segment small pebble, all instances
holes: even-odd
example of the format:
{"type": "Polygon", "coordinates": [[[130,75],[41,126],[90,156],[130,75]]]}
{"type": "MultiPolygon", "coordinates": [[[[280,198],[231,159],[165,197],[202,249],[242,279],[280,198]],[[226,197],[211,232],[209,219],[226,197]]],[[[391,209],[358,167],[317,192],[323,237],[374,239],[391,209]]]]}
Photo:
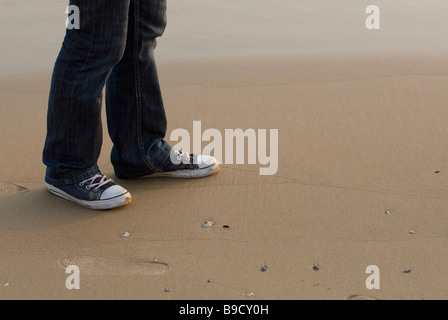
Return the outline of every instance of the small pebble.
{"type": "Polygon", "coordinates": [[[320,268],[318,266],[314,266],[313,269],[315,271],[320,271],[320,268]]]}
{"type": "Polygon", "coordinates": [[[407,270],[403,271],[403,273],[408,274],[412,272],[411,270],[407,270]]]}
{"type": "Polygon", "coordinates": [[[128,232],[123,233],[120,237],[122,238],[126,238],[130,237],[130,233],[128,232]]]}
{"type": "Polygon", "coordinates": [[[263,266],[261,269],[262,272],[267,272],[267,266],[263,266]]]}
{"type": "Polygon", "coordinates": [[[435,174],[439,174],[440,172],[441,171],[436,171],[435,174]]]}
{"type": "Polygon", "coordinates": [[[9,287],[9,282],[8,284],[7,282],[2,285],[4,287],[9,287]]]}
{"type": "Polygon", "coordinates": [[[215,224],[211,221],[206,221],[206,223],[205,221],[201,227],[204,228],[212,228],[214,225],[215,224]]]}
{"type": "Polygon", "coordinates": [[[153,263],[157,263],[159,261],[156,259],[157,258],[153,259],[153,263]]]}
{"type": "Polygon", "coordinates": [[[254,296],[254,293],[249,293],[245,294],[246,297],[250,297],[254,296]]]}
{"type": "Polygon", "coordinates": [[[388,210],[386,210],[385,213],[386,215],[390,215],[390,211],[388,210]]]}
{"type": "Polygon", "coordinates": [[[230,226],[228,225],[224,225],[223,228],[226,229],[230,229],[230,226]]]}
{"type": "Polygon", "coordinates": [[[410,236],[411,235],[414,235],[415,233],[415,232],[411,230],[412,231],[409,231],[410,236]]]}
{"type": "Polygon", "coordinates": [[[166,293],[170,293],[172,291],[170,290],[166,288],[167,289],[164,289],[165,294],[166,293]]]}

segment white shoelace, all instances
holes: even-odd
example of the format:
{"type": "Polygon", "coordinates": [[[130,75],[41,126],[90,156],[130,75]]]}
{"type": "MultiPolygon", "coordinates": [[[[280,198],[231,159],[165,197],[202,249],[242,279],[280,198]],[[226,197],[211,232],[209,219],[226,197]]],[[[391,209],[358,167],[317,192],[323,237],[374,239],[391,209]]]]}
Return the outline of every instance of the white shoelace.
{"type": "Polygon", "coordinates": [[[81,186],[82,186],[86,185],[86,189],[88,190],[92,188],[95,188],[95,191],[99,189],[101,187],[112,181],[112,179],[108,179],[105,175],[102,175],[98,174],[78,184],[81,186]],[[98,182],[94,183],[95,180],[100,179],[100,178],[102,179],[98,182]]]}
{"type": "Polygon", "coordinates": [[[175,150],[175,151],[177,155],[177,160],[182,161],[182,163],[186,163],[182,160],[185,159],[185,161],[189,163],[190,159],[191,158],[189,153],[178,151],[180,150],[175,150]]]}

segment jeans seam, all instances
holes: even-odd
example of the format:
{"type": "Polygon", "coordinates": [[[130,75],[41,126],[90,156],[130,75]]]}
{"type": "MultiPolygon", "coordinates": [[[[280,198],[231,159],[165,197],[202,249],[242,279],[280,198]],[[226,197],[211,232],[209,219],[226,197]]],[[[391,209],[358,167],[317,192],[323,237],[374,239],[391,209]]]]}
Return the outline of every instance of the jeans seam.
{"type": "MultiPolygon", "coordinates": [[[[73,95],[74,97],[75,86],[78,82],[83,71],[84,71],[85,67],[91,56],[91,54],[93,50],[93,48],[95,48],[96,43],[95,39],[96,39],[95,35],[96,29],[95,30],[96,22],[95,24],[96,18],[96,11],[94,10],[90,10],[88,11],[93,11],[92,16],[93,14],[92,21],[94,21],[92,28],[91,27],[92,32],[90,33],[92,42],[92,46],[89,49],[89,51],[86,58],[75,79],[75,80],[72,85],[72,89],[70,93],[70,99],[68,105],[68,110],[70,110],[72,103],[73,95]]],[[[69,141],[75,141],[75,139],[69,139],[69,141]]],[[[76,32],[73,29],[72,32],[76,32]]]]}
{"type": "Polygon", "coordinates": [[[140,82],[140,74],[138,66],[139,62],[138,59],[139,51],[138,53],[139,37],[139,26],[140,4],[140,0],[135,0],[134,5],[134,55],[134,71],[136,95],[137,124],[137,138],[141,156],[145,164],[153,171],[159,171],[155,167],[147,158],[142,137],[142,104],[140,82]]]}

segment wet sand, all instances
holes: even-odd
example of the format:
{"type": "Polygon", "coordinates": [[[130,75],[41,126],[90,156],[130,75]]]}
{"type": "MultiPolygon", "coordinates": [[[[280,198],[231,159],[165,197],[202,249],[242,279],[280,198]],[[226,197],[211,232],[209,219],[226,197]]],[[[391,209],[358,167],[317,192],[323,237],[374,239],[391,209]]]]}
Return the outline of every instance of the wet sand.
{"type": "MultiPolygon", "coordinates": [[[[168,136],[176,127],[191,130],[193,121],[201,120],[203,129],[279,129],[279,170],[275,176],[259,176],[259,165],[223,165],[220,173],[209,178],[193,181],[158,179],[119,182],[133,194],[133,203],[115,211],[94,212],[53,196],[44,189],[44,168],[40,157],[44,140],[50,71],[0,77],[0,243],[0,299],[237,299],[246,300],[283,299],[361,299],[367,297],[378,299],[447,299],[447,218],[448,130],[447,55],[442,52],[389,52],[382,54],[335,54],[315,57],[309,54],[270,54],[248,57],[165,59],[158,64],[169,123],[168,136]],[[67,290],[65,268],[71,263],[80,265],[81,290],[67,290]],[[379,266],[381,273],[379,290],[367,290],[365,269],[371,265],[379,266]],[[212,228],[202,228],[203,222],[214,221],[212,228]],[[127,231],[131,236],[121,237],[127,231]]],[[[111,144],[105,129],[105,140],[99,164],[105,174],[115,178],[109,159],[111,144]]]]}
{"type": "MultiPolygon", "coordinates": [[[[157,49],[157,61],[190,58],[223,58],[306,53],[312,55],[330,56],[334,54],[356,53],[361,54],[401,51],[407,53],[426,51],[448,51],[448,43],[446,39],[448,3],[440,0],[377,0],[373,2],[364,0],[284,0],[280,1],[266,0],[168,0],[168,25],[157,49]],[[364,24],[369,15],[365,13],[367,6],[375,4],[380,10],[380,30],[367,30],[364,24]]],[[[0,76],[50,70],[53,66],[62,42],[65,30],[67,0],[47,0],[43,2],[31,2],[27,0],[0,0],[0,40],[4,45],[0,47],[0,76]]]]}

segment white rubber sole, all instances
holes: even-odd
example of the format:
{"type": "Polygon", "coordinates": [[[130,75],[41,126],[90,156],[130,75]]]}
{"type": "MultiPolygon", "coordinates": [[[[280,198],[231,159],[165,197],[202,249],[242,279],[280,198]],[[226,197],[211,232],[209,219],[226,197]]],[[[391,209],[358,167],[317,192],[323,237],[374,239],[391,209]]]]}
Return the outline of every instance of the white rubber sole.
{"type": "Polygon", "coordinates": [[[145,177],[146,178],[168,177],[172,178],[189,179],[201,178],[209,176],[215,174],[219,172],[220,167],[218,163],[217,163],[208,167],[200,169],[194,170],[181,170],[165,172],[155,173],[149,176],[145,177]]]}
{"type": "Polygon", "coordinates": [[[105,200],[90,201],[80,200],[71,196],[65,192],[54,186],[47,183],[46,182],[46,186],[51,193],[57,196],[73,202],[81,206],[89,209],[98,210],[107,210],[117,208],[129,204],[132,200],[131,194],[128,192],[113,198],[105,200]]]}

